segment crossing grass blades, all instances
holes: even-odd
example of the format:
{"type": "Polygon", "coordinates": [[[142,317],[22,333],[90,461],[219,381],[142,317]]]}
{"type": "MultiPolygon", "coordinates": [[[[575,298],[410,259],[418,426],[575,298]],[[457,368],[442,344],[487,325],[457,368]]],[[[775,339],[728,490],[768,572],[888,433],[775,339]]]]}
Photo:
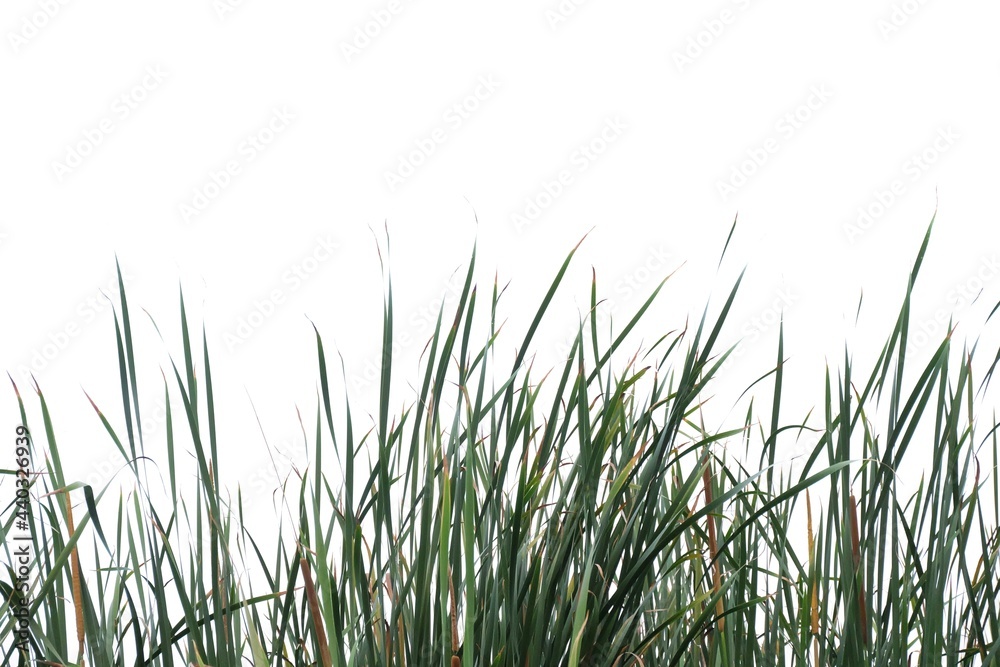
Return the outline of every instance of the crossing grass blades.
{"type": "MultiPolygon", "coordinates": [[[[502,288],[495,283],[482,290],[474,282],[475,251],[457,305],[443,311],[421,357],[420,382],[404,406],[389,405],[394,378],[392,286],[387,280],[378,414],[358,417],[349,401],[332,398],[342,371],[315,331],[317,403],[304,421],[311,454],[309,468],[287,478],[276,503],[283,515],[278,549],[262,551],[244,509],[246,495],[216,483],[223,468],[207,336],[193,332],[180,294],[182,349],[158,386],[138,386],[132,319],[123,284],[115,321],[122,405],[93,407],[109,438],[128,462],[126,487],[91,488],[62,467],[58,444],[65,436],[39,387],[13,386],[39,474],[30,477],[32,551],[28,643],[19,644],[17,571],[13,554],[14,502],[0,516],[6,560],[0,576],[0,648],[4,665],[178,666],[509,666],[988,665],[1000,656],[997,441],[995,416],[979,406],[997,361],[979,364],[974,345],[957,354],[949,333],[922,368],[907,359],[911,295],[933,228],[932,221],[912,268],[898,318],[872,368],[856,368],[851,353],[812,384],[819,407],[803,421],[783,415],[784,330],[742,423],[717,431],[704,423],[702,401],[731,350],[718,345],[740,282],[697,322],[628,357],[631,334],[664,284],[659,285],[619,332],[599,331],[594,316],[583,319],[565,364],[541,375],[530,366],[532,343],[576,250],[561,265],[526,331],[517,338],[502,328],[502,288]],[[139,396],[162,396],[167,408],[166,432],[144,438],[139,396]],[[932,461],[913,496],[900,497],[895,471],[913,455],[932,461]],[[781,465],[784,450],[811,438],[794,473],[781,465]],[[197,490],[176,472],[189,453],[197,465],[197,490]],[[498,340],[518,351],[512,362],[497,352],[498,340]],[[165,478],[163,499],[151,491],[165,478]]],[[[3,471],[4,497],[14,499],[13,470],[3,471]]]]}

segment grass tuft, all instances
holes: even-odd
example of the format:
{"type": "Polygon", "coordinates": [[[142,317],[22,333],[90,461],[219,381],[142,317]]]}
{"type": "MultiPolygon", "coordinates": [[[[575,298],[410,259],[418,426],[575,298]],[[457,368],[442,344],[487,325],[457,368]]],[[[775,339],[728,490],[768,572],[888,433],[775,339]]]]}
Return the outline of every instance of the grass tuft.
{"type": "MultiPolygon", "coordinates": [[[[355,418],[350,395],[335,401],[329,355],[316,328],[317,401],[298,415],[311,464],[287,473],[272,497],[282,522],[273,551],[256,540],[245,488],[225,489],[208,336],[192,332],[180,293],[180,347],[156,387],[139,386],[145,351],[137,348],[123,282],[113,322],[122,404],[112,408],[88,399],[109,440],[127,461],[119,480],[93,489],[62,469],[56,426],[40,386],[33,404],[11,379],[35,470],[27,477],[31,554],[24,588],[15,551],[18,511],[12,501],[0,516],[6,566],[0,574],[0,651],[4,665],[179,666],[328,667],[625,666],[957,666],[994,664],[1000,655],[997,421],[985,397],[1000,351],[982,375],[975,341],[959,349],[951,325],[926,361],[908,355],[913,289],[930,239],[932,220],[913,265],[898,316],[871,368],[860,368],[847,348],[839,367],[827,367],[814,386],[818,407],[799,420],[788,418],[783,325],[772,366],[746,391],[746,412],[737,424],[706,424],[705,402],[733,348],[719,348],[743,274],[717,306],[644,348],[631,340],[669,276],[655,288],[619,331],[599,331],[597,277],[591,279],[591,301],[564,362],[540,376],[531,365],[534,339],[575,255],[574,247],[543,290],[527,330],[515,339],[504,323],[501,285],[476,285],[474,249],[457,303],[442,305],[421,356],[418,381],[402,407],[390,403],[402,375],[392,355],[395,324],[391,278],[386,274],[378,406],[370,421],[355,418]],[[165,433],[143,433],[138,400],[151,392],[168,406],[165,433]],[[900,473],[916,457],[931,464],[904,494],[900,473]],[[76,524],[69,493],[83,489],[86,511],[76,524]],[[153,462],[166,469],[163,482],[149,483],[153,462]]],[[[2,470],[5,488],[13,487],[16,471],[2,470]]]]}

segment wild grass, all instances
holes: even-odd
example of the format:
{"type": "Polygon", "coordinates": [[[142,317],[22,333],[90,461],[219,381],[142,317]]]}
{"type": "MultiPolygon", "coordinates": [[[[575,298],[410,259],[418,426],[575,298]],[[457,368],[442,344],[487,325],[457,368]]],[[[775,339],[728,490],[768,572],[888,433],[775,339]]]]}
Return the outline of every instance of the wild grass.
{"type": "MultiPolygon", "coordinates": [[[[979,403],[997,361],[980,377],[975,345],[956,354],[949,332],[922,369],[906,362],[912,292],[931,234],[932,222],[914,263],[897,320],[871,369],[857,369],[847,349],[840,365],[816,380],[819,409],[805,420],[783,422],[784,330],[742,424],[716,430],[704,423],[703,397],[731,351],[718,345],[741,281],[694,325],[667,334],[639,353],[624,353],[662,283],[605,346],[593,316],[582,322],[565,364],[539,377],[529,364],[534,337],[576,251],[570,252],[545,293],[509,367],[495,352],[502,332],[501,287],[495,283],[481,291],[474,281],[474,251],[457,305],[441,313],[421,358],[420,383],[402,409],[392,406],[394,317],[391,281],[385,301],[379,405],[373,429],[353,414],[351,401],[332,399],[337,367],[316,330],[318,404],[303,424],[310,437],[311,465],[281,490],[286,517],[274,552],[260,550],[241,494],[220,489],[217,420],[207,333],[192,331],[181,293],[182,350],[158,387],[138,387],[130,312],[123,284],[114,322],[122,405],[94,413],[130,467],[127,488],[91,488],[63,470],[55,426],[41,388],[33,386],[40,419],[29,419],[24,388],[11,381],[37,469],[31,477],[30,633],[20,648],[14,502],[1,515],[6,560],[0,585],[0,647],[5,665],[129,665],[514,666],[987,665],[999,654],[997,422],[979,403]],[[159,392],[167,405],[166,434],[152,442],[142,435],[139,396],[159,392]],[[902,498],[896,473],[906,458],[920,455],[931,462],[912,495],[902,498]],[[198,488],[186,488],[177,473],[181,452],[190,452],[197,467],[198,488]],[[151,460],[169,473],[169,488],[157,498],[148,477],[151,460]],[[795,470],[775,464],[812,432],[795,470]]],[[[13,470],[5,470],[4,493],[13,500],[13,470]]]]}

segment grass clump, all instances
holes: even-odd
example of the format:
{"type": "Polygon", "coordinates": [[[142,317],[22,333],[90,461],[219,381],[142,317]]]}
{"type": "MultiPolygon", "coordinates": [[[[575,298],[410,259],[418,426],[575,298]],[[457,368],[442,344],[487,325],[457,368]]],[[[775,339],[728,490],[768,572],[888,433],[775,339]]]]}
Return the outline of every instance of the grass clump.
{"type": "MultiPolygon", "coordinates": [[[[539,379],[528,364],[533,339],[576,251],[563,262],[507,367],[496,353],[501,290],[495,282],[484,295],[474,283],[475,252],[455,309],[441,312],[421,360],[419,385],[403,410],[393,410],[393,316],[391,284],[385,305],[379,406],[372,429],[360,429],[349,402],[332,399],[330,359],[317,329],[318,399],[309,426],[312,465],[282,489],[289,514],[273,554],[261,551],[243,509],[243,496],[221,490],[210,355],[203,330],[200,359],[181,295],[182,358],[164,372],[166,436],[156,443],[143,439],[131,321],[124,289],[114,318],[123,404],[108,414],[93,406],[109,437],[129,463],[128,493],[76,483],[62,469],[53,421],[41,389],[34,387],[41,418],[29,420],[21,387],[14,385],[22,421],[32,433],[32,458],[45,464],[30,480],[32,553],[27,641],[21,644],[14,503],[1,515],[7,561],[1,583],[0,642],[4,664],[127,665],[510,666],[987,665],[1000,653],[997,607],[997,444],[995,419],[981,425],[975,395],[988,386],[993,366],[976,387],[973,346],[956,358],[949,333],[924,367],[905,375],[911,292],[931,235],[929,228],[913,267],[901,310],[873,369],[859,372],[846,350],[842,367],[825,373],[819,419],[781,423],[784,372],[783,329],[767,379],[774,388],[763,411],[751,403],[741,424],[713,430],[703,420],[705,392],[732,350],[719,349],[719,339],[740,285],[738,279],[715,316],[664,336],[639,354],[623,357],[631,331],[643,320],[662,283],[606,346],[592,316],[581,323],[565,364],[539,379]],[[895,470],[918,448],[934,463],[911,497],[900,497],[895,470]],[[774,463],[785,456],[778,446],[810,432],[816,435],[795,472],[774,463]],[[178,453],[188,447],[197,467],[199,489],[178,489],[178,453]],[[169,470],[169,488],[158,498],[147,478],[150,459],[169,470]]],[[[596,282],[591,289],[591,311],[598,305],[596,282]]]]}

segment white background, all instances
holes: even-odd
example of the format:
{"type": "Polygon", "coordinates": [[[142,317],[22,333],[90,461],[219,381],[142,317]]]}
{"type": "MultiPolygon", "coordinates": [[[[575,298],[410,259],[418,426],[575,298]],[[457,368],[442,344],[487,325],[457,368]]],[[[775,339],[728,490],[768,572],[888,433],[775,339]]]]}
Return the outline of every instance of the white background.
{"type": "MultiPolygon", "coordinates": [[[[938,340],[944,332],[934,315],[953,312],[962,337],[973,337],[1000,294],[996,202],[1000,56],[997,3],[887,0],[808,3],[785,0],[694,2],[323,2],[207,0],[161,3],[6,0],[0,15],[0,128],[0,360],[39,414],[26,377],[32,372],[50,403],[69,478],[106,481],[115,451],[82,392],[86,389],[118,429],[123,428],[113,318],[102,291],[118,302],[113,280],[116,254],[126,275],[140,365],[141,402],[152,443],[163,442],[160,367],[171,377],[168,353],[180,363],[178,287],[183,285],[193,326],[206,323],[220,416],[221,454],[231,482],[252,486],[269,466],[251,400],[270,443],[297,458],[302,447],[296,408],[313,425],[317,379],[312,319],[326,339],[334,378],[341,352],[361,423],[378,393],[364,375],[379,359],[383,287],[379,257],[388,231],[396,304],[399,407],[440,302],[454,303],[453,289],[477,240],[483,297],[495,278],[511,284],[501,304],[510,332],[497,348],[510,356],[563,257],[589,230],[535,346],[538,371],[554,365],[588,304],[591,271],[619,329],[659,280],[679,267],[633,342],[635,348],[699,315],[710,296],[714,314],[742,267],[748,271],[723,342],[745,340],[719,389],[724,416],[738,391],[774,365],[778,309],[784,312],[793,419],[821,401],[823,364],[840,365],[846,340],[865,371],[891,328],[914,256],[936,207],[939,214],[912,316],[938,340]],[[740,221],[721,270],[718,259],[736,213],[740,221]]],[[[10,432],[18,417],[9,387],[0,406],[10,432]]]]}

